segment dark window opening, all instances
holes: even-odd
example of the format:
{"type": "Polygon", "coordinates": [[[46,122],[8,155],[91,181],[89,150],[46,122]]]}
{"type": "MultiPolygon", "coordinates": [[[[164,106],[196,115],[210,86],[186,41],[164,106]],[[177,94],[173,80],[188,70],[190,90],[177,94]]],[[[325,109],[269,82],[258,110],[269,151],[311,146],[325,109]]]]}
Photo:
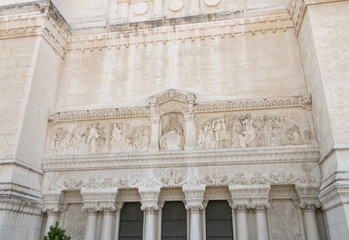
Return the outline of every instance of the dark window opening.
{"type": "Polygon", "coordinates": [[[162,210],[162,232],[161,239],[164,240],[187,240],[187,212],[183,203],[184,202],[166,202],[162,210]]]}
{"type": "Polygon", "coordinates": [[[143,212],[141,209],[141,204],[139,203],[125,203],[121,211],[120,216],[119,240],[142,240],[143,226],[143,212]]]}
{"type": "Polygon", "coordinates": [[[206,240],[233,240],[232,215],[232,211],[227,201],[209,201],[206,210],[206,240]]]}

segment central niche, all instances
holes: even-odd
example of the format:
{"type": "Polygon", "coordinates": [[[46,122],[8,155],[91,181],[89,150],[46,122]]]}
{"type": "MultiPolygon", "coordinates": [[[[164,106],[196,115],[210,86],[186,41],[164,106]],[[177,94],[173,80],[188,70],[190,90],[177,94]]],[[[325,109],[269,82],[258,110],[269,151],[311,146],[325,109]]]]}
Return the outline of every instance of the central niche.
{"type": "Polygon", "coordinates": [[[184,149],[185,139],[185,121],[184,117],[182,113],[170,112],[172,113],[164,114],[161,118],[161,123],[160,127],[161,131],[160,130],[159,145],[161,150],[182,150],[184,149]]]}

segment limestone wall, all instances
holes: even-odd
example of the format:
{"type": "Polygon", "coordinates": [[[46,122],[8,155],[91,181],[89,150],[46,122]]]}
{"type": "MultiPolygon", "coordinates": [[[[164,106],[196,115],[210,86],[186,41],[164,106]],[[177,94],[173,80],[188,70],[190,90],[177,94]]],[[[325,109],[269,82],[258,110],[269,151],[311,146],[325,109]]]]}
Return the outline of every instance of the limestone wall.
{"type": "Polygon", "coordinates": [[[105,48],[101,50],[68,52],[63,66],[58,91],[56,111],[128,106],[142,106],[147,104],[147,98],[156,93],[171,88],[181,89],[195,93],[199,101],[251,98],[274,96],[302,95],[306,94],[300,57],[297,42],[293,32],[290,30],[285,32],[281,32],[240,36],[223,38],[219,37],[200,39],[180,41],[170,41],[165,44],[161,43],[144,45],[133,45],[109,49],[105,48]]]}

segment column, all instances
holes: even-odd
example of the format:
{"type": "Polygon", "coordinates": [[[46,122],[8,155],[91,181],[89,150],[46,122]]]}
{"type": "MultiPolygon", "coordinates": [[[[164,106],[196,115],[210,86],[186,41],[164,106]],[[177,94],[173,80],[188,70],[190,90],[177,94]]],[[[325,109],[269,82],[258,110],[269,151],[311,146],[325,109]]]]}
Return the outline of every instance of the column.
{"type": "Polygon", "coordinates": [[[86,228],[85,226],[84,240],[92,240],[96,239],[96,235],[97,219],[97,208],[95,207],[83,207],[83,211],[86,211],[88,214],[86,228]]]}
{"type": "Polygon", "coordinates": [[[316,209],[320,208],[322,206],[321,205],[318,199],[319,187],[320,186],[308,185],[296,185],[296,190],[298,194],[299,200],[299,208],[303,210],[305,230],[306,239],[309,240],[316,240],[320,239],[320,236],[317,224],[316,215],[316,209]]]}
{"type": "Polygon", "coordinates": [[[58,209],[48,209],[46,210],[47,214],[47,218],[45,230],[45,236],[49,231],[51,229],[49,229],[51,225],[55,226],[55,224],[58,220],[59,213],[58,209]]]}
{"type": "Polygon", "coordinates": [[[257,240],[269,240],[268,228],[265,209],[271,206],[268,204],[269,197],[270,185],[234,185],[229,187],[229,191],[231,192],[233,204],[233,208],[235,209],[237,226],[236,232],[237,240],[248,240],[248,232],[247,209],[252,208],[257,210],[255,212],[256,216],[256,222],[257,240]]]}
{"type": "Polygon", "coordinates": [[[191,185],[185,184],[182,189],[185,195],[186,208],[189,212],[190,215],[189,220],[190,218],[189,229],[189,240],[202,240],[203,238],[202,224],[201,217],[201,210],[204,208],[203,203],[203,198],[205,190],[205,185],[191,185]]]}
{"type": "Polygon", "coordinates": [[[115,225],[114,240],[118,240],[119,236],[120,222],[120,213],[122,208],[124,204],[125,203],[118,203],[116,204],[115,215],[115,225]]]}
{"type": "Polygon", "coordinates": [[[162,18],[163,16],[163,0],[153,0],[153,13],[151,17],[153,19],[162,18]]]}
{"type": "Polygon", "coordinates": [[[257,236],[257,240],[268,240],[269,238],[269,233],[267,223],[266,212],[266,208],[268,208],[271,206],[267,203],[265,204],[260,204],[260,205],[256,207],[255,211],[256,219],[256,226],[257,236]]]}
{"type": "Polygon", "coordinates": [[[158,230],[157,228],[158,239],[161,239],[161,235],[162,231],[161,233],[162,225],[162,209],[164,206],[165,202],[163,201],[159,202],[158,203],[158,213],[157,224],[158,230]]]}
{"type": "Polygon", "coordinates": [[[157,238],[157,218],[158,202],[158,198],[160,191],[160,187],[158,186],[154,186],[156,187],[140,187],[138,190],[141,196],[141,205],[142,203],[141,209],[145,214],[145,228],[143,240],[156,240],[157,238]]]}
{"type": "Polygon", "coordinates": [[[237,239],[240,240],[248,240],[248,227],[247,216],[247,212],[246,205],[244,204],[234,204],[233,207],[235,209],[237,222],[237,239]]]}
{"type": "Polygon", "coordinates": [[[319,232],[317,224],[316,216],[315,209],[316,211],[316,206],[314,205],[309,205],[305,207],[303,211],[304,213],[304,219],[305,225],[306,239],[309,240],[319,240],[320,238],[319,232]]]}
{"type": "Polygon", "coordinates": [[[112,240],[113,236],[113,211],[115,211],[115,202],[118,191],[119,188],[113,187],[105,189],[81,188],[81,194],[83,198],[84,209],[89,212],[87,223],[87,227],[85,233],[84,240],[100,239],[103,240],[112,240]],[[103,213],[102,225],[101,234],[97,233],[97,211],[102,211],[103,213]],[[90,230],[88,226],[92,226],[90,230]]]}
{"type": "Polygon", "coordinates": [[[103,219],[101,236],[101,240],[112,240],[113,230],[113,212],[115,209],[114,205],[113,207],[110,206],[103,209],[103,219]]]}
{"type": "Polygon", "coordinates": [[[62,191],[58,190],[59,191],[44,192],[43,195],[44,207],[42,211],[47,213],[47,218],[45,230],[44,234],[46,235],[49,231],[50,226],[55,224],[59,219],[59,213],[61,212],[63,205],[61,204],[63,196],[63,195],[62,191]]]}

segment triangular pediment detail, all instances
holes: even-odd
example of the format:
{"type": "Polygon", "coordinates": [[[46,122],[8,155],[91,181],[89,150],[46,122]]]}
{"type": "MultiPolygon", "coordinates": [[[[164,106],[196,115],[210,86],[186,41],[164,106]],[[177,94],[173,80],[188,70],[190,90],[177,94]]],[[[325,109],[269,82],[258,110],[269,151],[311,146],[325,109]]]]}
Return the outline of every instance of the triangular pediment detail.
{"type": "Polygon", "coordinates": [[[196,97],[195,94],[175,89],[171,89],[164,91],[150,97],[150,102],[155,104],[159,104],[160,105],[164,103],[172,100],[173,101],[177,101],[182,103],[186,103],[190,101],[195,101],[196,97]]]}

